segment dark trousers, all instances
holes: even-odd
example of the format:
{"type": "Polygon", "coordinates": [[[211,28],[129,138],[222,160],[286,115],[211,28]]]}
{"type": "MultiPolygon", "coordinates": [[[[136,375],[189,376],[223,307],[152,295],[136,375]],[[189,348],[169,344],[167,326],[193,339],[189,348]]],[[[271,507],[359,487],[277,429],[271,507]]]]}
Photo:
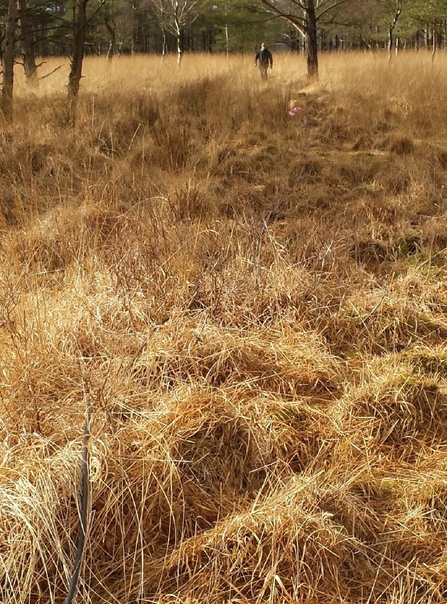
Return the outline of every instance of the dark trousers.
{"type": "Polygon", "coordinates": [[[268,72],[268,64],[260,63],[259,64],[259,68],[262,80],[267,80],[268,76],[267,70],[268,72]]]}

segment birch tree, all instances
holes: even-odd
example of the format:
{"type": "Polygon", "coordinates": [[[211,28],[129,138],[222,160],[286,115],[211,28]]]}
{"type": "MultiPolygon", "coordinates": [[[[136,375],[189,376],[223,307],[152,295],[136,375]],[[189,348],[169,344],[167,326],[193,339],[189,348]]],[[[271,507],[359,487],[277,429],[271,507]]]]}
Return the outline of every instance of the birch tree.
{"type": "Polygon", "coordinates": [[[389,60],[391,60],[394,42],[394,32],[397,24],[401,16],[404,5],[404,0],[380,0],[380,4],[383,11],[387,14],[388,22],[387,35],[388,33],[388,39],[387,43],[388,55],[389,60]]]}
{"type": "Polygon", "coordinates": [[[200,7],[201,3],[197,0],[148,0],[153,14],[163,34],[164,41],[166,30],[175,36],[177,44],[177,65],[180,66],[183,52],[182,36],[184,28],[194,22],[199,15],[200,7]]]}

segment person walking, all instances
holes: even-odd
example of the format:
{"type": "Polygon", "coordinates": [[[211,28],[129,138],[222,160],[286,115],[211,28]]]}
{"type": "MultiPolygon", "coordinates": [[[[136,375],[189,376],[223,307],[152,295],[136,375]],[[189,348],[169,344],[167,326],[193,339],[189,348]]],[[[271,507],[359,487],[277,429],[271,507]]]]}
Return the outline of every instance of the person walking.
{"type": "Polygon", "coordinates": [[[273,68],[273,59],[272,54],[268,48],[266,47],[265,43],[262,43],[260,48],[257,52],[255,58],[255,66],[259,66],[262,81],[266,81],[268,76],[268,67],[273,68]]]}

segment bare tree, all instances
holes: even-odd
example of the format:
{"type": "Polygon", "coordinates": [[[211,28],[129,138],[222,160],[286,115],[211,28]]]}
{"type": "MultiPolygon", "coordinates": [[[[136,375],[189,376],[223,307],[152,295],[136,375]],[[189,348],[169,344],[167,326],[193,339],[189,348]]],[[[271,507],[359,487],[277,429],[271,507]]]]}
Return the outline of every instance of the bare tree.
{"type": "Polygon", "coordinates": [[[307,71],[309,79],[318,79],[319,72],[318,59],[318,23],[321,22],[328,13],[349,0],[259,0],[265,12],[286,20],[305,38],[307,50],[307,71]]]}
{"type": "Polygon", "coordinates": [[[70,118],[73,122],[75,119],[80,82],[82,75],[82,69],[85,45],[87,18],[87,5],[90,0],[77,0],[74,8],[73,31],[73,53],[68,81],[68,97],[70,118]]]}
{"type": "Polygon", "coordinates": [[[4,116],[7,122],[12,122],[13,116],[13,96],[14,74],[15,33],[17,21],[17,0],[9,0],[8,5],[8,10],[5,37],[4,65],[3,76],[3,81],[1,99],[1,108],[4,116]]]}
{"type": "Polygon", "coordinates": [[[109,16],[104,17],[104,23],[108,33],[109,37],[109,43],[107,53],[107,58],[111,60],[116,53],[116,24],[114,20],[109,16]]]}
{"type": "Polygon", "coordinates": [[[171,33],[176,37],[177,45],[177,65],[180,66],[183,52],[182,41],[182,34],[185,26],[194,22],[198,16],[199,3],[198,0],[149,0],[149,4],[156,20],[162,31],[165,47],[165,30],[171,33]]]}
{"type": "MultiPolygon", "coordinates": [[[[387,38],[386,45],[388,53],[388,59],[391,60],[394,47],[397,53],[398,44],[398,40],[395,35],[397,31],[398,24],[406,15],[408,23],[408,16],[412,20],[417,21],[412,13],[412,10],[417,10],[417,3],[413,0],[375,0],[375,5],[374,20],[387,34],[387,38]]],[[[433,4],[428,2],[425,5],[433,4]]]]}
{"type": "Polygon", "coordinates": [[[385,4],[385,8],[388,8],[391,14],[390,17],[390,22],[388,30],[388,59],[391,60],[393,48],[394,39],[393,34],[400,16],[401,16],[403,6],[403,0],[388,0],[382,4],[385,4]]]}
{"type": "Polygon", "coordinates": [[[35,50],[33,42],[29,15],[26,0],[19,0],[20,35],[22,49],[23,63],[26,81],[31,86],[36,86],[38,82],[37,75],[37,71],[38,67],[36,63],[35,50]]]}

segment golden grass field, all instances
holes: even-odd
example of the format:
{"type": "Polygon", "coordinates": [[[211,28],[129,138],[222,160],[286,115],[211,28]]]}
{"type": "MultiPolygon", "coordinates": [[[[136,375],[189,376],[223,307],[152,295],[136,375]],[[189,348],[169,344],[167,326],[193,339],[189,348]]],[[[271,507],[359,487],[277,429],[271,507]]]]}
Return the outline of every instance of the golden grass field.
{"type": "Polygon", "coordinates": [[[75,602],[90,604],[286,604],[421,604],[445,603],[447,591],[447,55],[402,54],[389,62],[384,55],[321,55],[321,83],[306,86],[304,57],[277,56],[268,84],[262,84],[252,57],[186,56],[179,72],[173,58],[135,57],[86,59],[76,128],[67,127],[66,98],[67,60],[52,59],[42,66],[40,76],[62,67],[28,91],[17,68],[14,123],[0,132],[0,434],[0,600],[6,604],[64,603],[76,556],[84,424],[88,411],[91,416],[87,537],[75,602]],[[295,105],[301,109],[293,118],[286,112],[295,105]]]}

